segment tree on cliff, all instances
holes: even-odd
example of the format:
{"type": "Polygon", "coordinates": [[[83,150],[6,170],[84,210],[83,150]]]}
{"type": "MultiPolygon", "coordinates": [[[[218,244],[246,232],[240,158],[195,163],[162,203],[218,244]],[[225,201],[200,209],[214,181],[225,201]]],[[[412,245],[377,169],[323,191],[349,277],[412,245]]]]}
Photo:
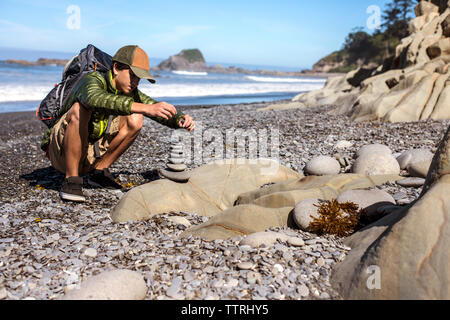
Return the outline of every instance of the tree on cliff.
{"type": "Polygon", "coordinates": [[[316,64],[318,67],[328,63],[340,66],[330,70],[330,72],[348,72],[358,67],[382,64],[385,60],[390,58],[394,52],[401,39],[409,35],[408,26],[409,22],[412,17],[413,9],[418,0],[393,0],[385,6],[383,11],[381,28],[370,34],[364,31],[361,27],[353,29],[347,36],[341,50],[333,53],[319,61],[321,64],[316,64]]]}
{"type": "Polygon", "coordinates": [[[393,0],[393,2],[387,4],[382,17],[384,21],[382,25],[383,31],[386,38],[394,38],[401,39],[408,36],[408,23],[412,16],[413,8],[417,2],[416,0],[393,0]]]}
{"type": "Polygon", "coordinates": [[[353,32],[349,34],[345,40],[344,46],[344,50],[347,52],[349,61],[356,62],[360,59],[360,63],[365,63],[373,57],[375,52],[379,51],[377,47],[373,41],[372,36],[365,32],[364,32],[362,28],[355,28],[353,32]]]}

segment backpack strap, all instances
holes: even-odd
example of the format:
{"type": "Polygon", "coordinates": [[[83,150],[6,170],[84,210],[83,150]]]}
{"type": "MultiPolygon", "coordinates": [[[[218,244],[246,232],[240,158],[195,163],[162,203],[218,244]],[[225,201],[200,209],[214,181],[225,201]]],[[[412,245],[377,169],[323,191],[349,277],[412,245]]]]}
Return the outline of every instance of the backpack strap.
{"type": "Polygon", "coordinates": [[[110,115],[108,119],[108,122],[107,127],[105,131],[105,134],[109,134],[112,120],[113,120],[113,115],[110,115]]]}
{"type": "Polygon", "coordinates": [[[99,146],[99,140],[97,140],[94,144],[94,154],[96,159],[102,158],[101,157],[99,146]]]}
{"type": "MultiPolygon", "coordinates": [[[[102,158],[101,157],[99,145],[99,140],[97,140],[94,144],[94,154],[96,159],[102,158]]],[[[106,135],[109,134],[112,120],[113,120],[113,115],[110,115],[108,119],[108,122],[107,127],[104,134],[106,135]]]]}

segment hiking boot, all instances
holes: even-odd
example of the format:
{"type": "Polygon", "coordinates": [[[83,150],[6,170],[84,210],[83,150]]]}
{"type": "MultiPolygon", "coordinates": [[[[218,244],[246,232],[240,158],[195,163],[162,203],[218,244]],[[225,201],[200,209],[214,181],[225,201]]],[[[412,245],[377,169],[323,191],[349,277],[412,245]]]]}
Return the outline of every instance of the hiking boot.
{"type": "Polygon", "coordinates": [[[100,187],[110,189],[123,189],[123,186],[118,183],[117,183],[115,179],[111,173],[108,168],[106,168],[102,170],[95,169],[90,175],[88,179],[88,183],[93,186],[96,187],[100,187]]]}
{"type": "Polygon", "coordinates": [[[60,197],[61,199],[69,201],[82,202],[86,201],[86,199],[84,195],[82,190],[83,182],[83,178],[78,176],[71,176],[73,177],[66,178],[63,183],[60,192],[60,197]]]}

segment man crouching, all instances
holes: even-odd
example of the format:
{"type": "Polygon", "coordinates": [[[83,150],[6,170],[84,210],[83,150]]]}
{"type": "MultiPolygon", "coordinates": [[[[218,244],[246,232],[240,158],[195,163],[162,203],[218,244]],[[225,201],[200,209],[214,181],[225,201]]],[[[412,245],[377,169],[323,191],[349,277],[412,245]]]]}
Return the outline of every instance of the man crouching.
{"type": "Polygon", "coordinates": [[[195,126],[194,120],[189,116],[177,111],[174,106],[165,102],[157,102],[137,89],[140,79],[147,79],[152,83],[156,83],[149,71],[149,59],[145,51],[134,45],[120,48],[114,56],[112,68],[104,76],[96,71],[88,74],[75,86],[62,110],[62,116],[54,126],[45,133],[41,148],[48,151],[48,156],[54,168],[66,175],[60,191],[60,196],[62,200],[81,202],[86,200],[82,190],[83,179],[79,176],[90,172],[89,181],[106,188],[115,189],[122,189],[121,185],[116,182],[109,168],[132,144],[138,136],[143,124],[145,116],[171,128],[184,128],[189,131],[193,130],[195,126]]]}

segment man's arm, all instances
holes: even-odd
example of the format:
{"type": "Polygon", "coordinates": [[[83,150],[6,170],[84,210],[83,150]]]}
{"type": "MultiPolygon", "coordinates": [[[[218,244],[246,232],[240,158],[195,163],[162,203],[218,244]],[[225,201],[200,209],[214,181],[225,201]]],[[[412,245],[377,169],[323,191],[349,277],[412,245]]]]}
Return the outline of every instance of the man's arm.
{"type": "Polygon", "coordinates": [[[137,99],[141,103],[137,102],[133,103],[131,111],[134,113],[141,113],[155,121],[159,123],[175,129],[180,128],[180,121],[185,117],[184,113],[178,111],[171,105],[167,103],[163,102],[158,102],[137,89],[137,99]]]}

